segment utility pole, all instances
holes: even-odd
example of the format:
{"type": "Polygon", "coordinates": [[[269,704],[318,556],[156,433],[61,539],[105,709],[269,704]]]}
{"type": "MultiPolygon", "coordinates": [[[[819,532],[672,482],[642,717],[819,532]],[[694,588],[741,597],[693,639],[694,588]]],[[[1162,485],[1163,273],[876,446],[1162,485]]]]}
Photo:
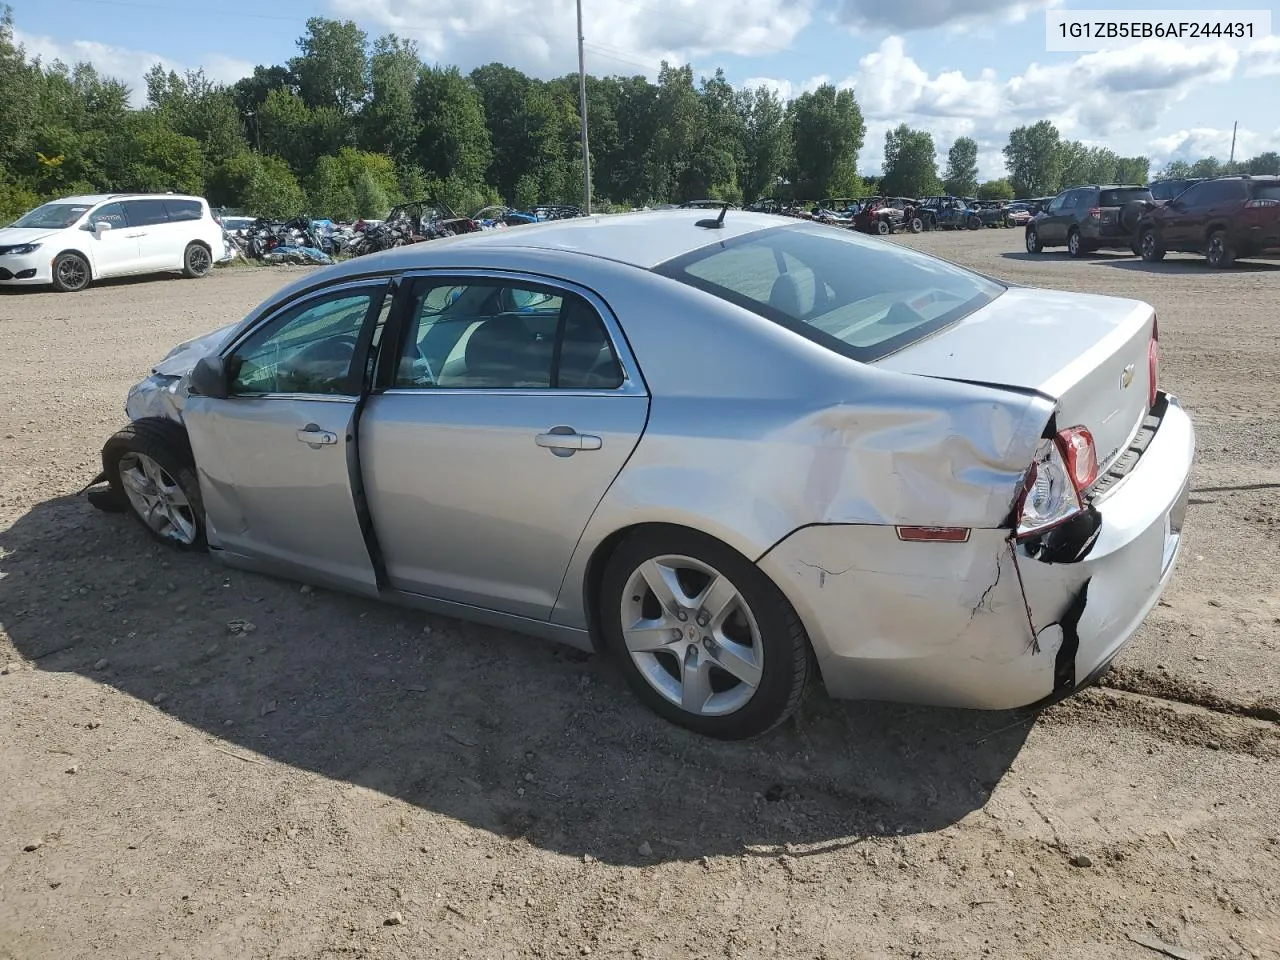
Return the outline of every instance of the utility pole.
{"type": "Polygon", "coordinates": [[[1238,124],[1238,120],[1233,123],[1233,132],[1232,141],[1229,159],[1229,167],[1234,164],[1234,155],[1236,144],[1236,139],[1238,124]]]}
{"type": "Polygon", "coordinates": [[[584,213],[591,215],[591,178],[588,139],[588,125],[583,25],[582,0],[577,0],[577,17],[581,129],[581,144],[584,169],[583,179],[584,213]]]}

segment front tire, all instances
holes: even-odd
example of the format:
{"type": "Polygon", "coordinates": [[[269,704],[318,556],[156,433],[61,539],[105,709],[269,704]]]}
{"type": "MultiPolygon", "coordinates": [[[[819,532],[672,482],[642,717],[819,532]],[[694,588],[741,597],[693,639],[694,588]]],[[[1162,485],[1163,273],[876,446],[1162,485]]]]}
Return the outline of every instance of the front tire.
{"type": "Polygon", "coordinates": [[[1154,229],[1148,228],[1142,232],[1139,242],[1139,249],[1140,255],[1144,262],[1157,263],[1164,259],[1166,252],[1157,240],[1154,229]]]}
{"type": "Polygon", "coordinates": [[[975,216],[968,219],[968,230],[977,230],[981,228],[983,224],[980,218],[975,216]]]}
{"type": "Polygon", "coordinates": [[[1225,230],[1215,230],[1209,235],[1206,251],[1206,260],[1208,265],[1216,269],[1228,269],[1235,263],[1235,252],[1228,243],[1225,230]]]}
{"type": "Polygon", "coordinates": [[[185,248],[183,262],[183,275],[190,279],[196,279],[206,276],[212,271],[213,263],[212,253],[202,244],[193,242],[185,248]]]}
{"type": "Polygon", "coordinates": [[[761,735],[784,721],[797,708],[809,680],[812,661],[807,635],[794,609],[768,577],[746,558],[709,536],[679,527],[658,527],[639,530],[624,539],[607,563],[598,598],[604,644],[619,662],[633,693],[659,716],[700,734],[724,740],[739,740],[761,735]]]}
{"type": "Polygon", "coordinates": [[[909,223],[909,229],[911,233],[916,234],[921,233],[924,229],[924,225],[920,217],[913,217],[909,223]]]}
{"type": "Polygon", "coordinates": [[[160,418],[144,418],[131,423],[109,438],[102,450],[103,469],[112,489],[121,493],[130,512],[154,539],[183,550],[202,550],[206,543],[205,517],[193,458],[185,431],[178,423],[160,418]]]}
{"type": "Polygon", "coordinates": [[[876,221],[875,229],[877,233],[882,236],[890,234],[891,230],[891,225],[886,219],[880,219],[876,221]]]}
{"type": "Polygon", "coordinates": [[[52,267],[52,283],[57,292],[78,292],[88,286],[91,278],[91,271],[87,260],[79,254],[68,252],[59,255],[54,261],[52,267]]]}
{"type": "Polygon", "coordinates": [[[1028,227],[1026,231],[1025,240],[1026,251],[1031,254],[1037,254],[1041,253],[1043,249],[1043,245],[1035,227],[1028,227]]]}

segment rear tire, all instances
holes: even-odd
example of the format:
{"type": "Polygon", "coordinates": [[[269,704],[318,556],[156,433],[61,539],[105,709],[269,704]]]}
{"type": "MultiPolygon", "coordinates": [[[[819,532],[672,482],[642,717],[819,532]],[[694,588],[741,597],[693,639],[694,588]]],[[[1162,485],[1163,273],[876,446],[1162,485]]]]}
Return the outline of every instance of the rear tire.
{"type": "Polygon", "coordinates": [[[683,528],[664,526],[641,529],[624,538],[608,561],[599,593],[600,620],[605,647],[614,655],[635,695],[659,716],[700,734],[724,740],[739,740],[761,735],[784,721],[799,705],[814,665],[804,625],[779,589],[756,565],[714,538],[683,528]],[[718,627],[719,616],[698,625],[703,611],[698,593],[716,595],[708,609],[730,596],[722,610],[729,613],[718,627]],[[751,677],[753,684],[719,666],[722,662],[751,677]],[[668,600],[665,608],[651,586],[655,579],[668,600]],[[707,682],[689,688],[703,675],[707,682]],[[630,624],[647,624],[639,630],[630,624]]]}
{"type": "Polygon", "coordinates": [[[1073,228],[1068,234],[1067,243],[1068,252],[1071,257],[1078,259],[1082,257],[1086,252],[1084,243],[1078,229],[1073,228]]]}
{"type": "Polygon", "coordinates": [[[65,252],[55,258],[52,267],[52,283],[57,292],[79,292],[89,285],[91,277],[90,266],[84,257],[77,253],[65,252]]]}
{"type": "Polygon", "coordinates": [[[981,219],[975,216],[969,218],[967,225],[969,230],[977,230],[983,226],[981,219]]]}
{"type": "Polygon", "coordinates": [[[1225,230],[1215,230],[1209,236],[1206,249],[1206,262],[1215,269],[1228,269],[1235,263],[1235,252],[1230,246],[1227,240],[1227,236],[1225,230]]]}
{"type": "Polygon", "coordinates": [[[886,219],[877,219],[875,229],[878,235],[884,236],[890,234],[891,230],[891,225],[886,219]]]}
{"type": "Polygon", "coordinates": [[[918,234],[924,229],[924,225],[920,217],[913,217],[910,221],[909,226],[910,232],[914,234],[918,234]]]}
{"type": "Polygon", "coordinates": [[[206,546],[206,529],[201,494],[193,457],[185,430],[177,423],[161,418],[144,418],[131,423],[107,440],[102,451],[103,468],[111,488],[123,498],[128,509],[153,539],[182,550],[200,550],[206,546]]]}
{"type": "Polygon", "coordinates": [[[212,254],[207,247],[200,243],[192,242],[185,248],[183,260],[183,275],[189,279],[196,279],[206,276],[211,272],[213,264],[212,254]]]}

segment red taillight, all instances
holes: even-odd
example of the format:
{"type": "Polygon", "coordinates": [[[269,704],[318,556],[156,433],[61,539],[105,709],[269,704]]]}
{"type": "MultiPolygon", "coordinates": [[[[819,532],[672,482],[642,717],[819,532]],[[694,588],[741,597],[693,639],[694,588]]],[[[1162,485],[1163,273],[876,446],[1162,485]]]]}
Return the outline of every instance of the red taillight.
{"type": "Polygon", "coordinates": [[[1272,199],[1262,198],[1248,201],[1245,205],[1246,208],[1255,209],[1280,206],[1280,200],[1272,199]]]}
{"type": "Polygon", "coordinates": [[[1098,465],[1094,440],[1089,430],[1081,426],[1066,428],[1058,433],[1058,440],[1067,468],[1068,474],[1078,492],[1084,492],[1097,479],[1098,465]]]}
{"type": "Polygon", "coordinates": [[[1157,398],[1158,386],[1159,357],[1158,334],[1158,321],[1153,317],[1152,334],[1148,350],[1149,374],[1149,409],[1154,407],[1157,398]]]}
{"type": "Polygon", "coordinates": [[[1095,207],[1090,209],[1088,213],[1088,217],[1094,219],[1100,219],[1102,213],[1101,208],[1095,207]]]}

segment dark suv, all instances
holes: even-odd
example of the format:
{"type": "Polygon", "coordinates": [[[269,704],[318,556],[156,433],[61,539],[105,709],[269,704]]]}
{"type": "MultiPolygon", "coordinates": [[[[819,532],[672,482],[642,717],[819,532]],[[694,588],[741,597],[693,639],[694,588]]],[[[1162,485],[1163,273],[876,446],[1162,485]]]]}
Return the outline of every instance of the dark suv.
{"type": "Polygon", "coordinates": [[[1170,251],[1204,254],[1209,265],[1219,269],[1230,266],[1238,256],[1252,256],[1271,250],[1280,250],[1280,176],[1235,176],[1206,180],[1192,186],[1173,200],[1146,213],[1138,225],[1141,258],[1148,262],[1158,262],[1170,251]]]}
{"type": "Polygon", "coordinates": [[[1066,246],[1071,257],[1080,257],[1094,250],[1106,248],[1116,249],[1127,248],[1138,254],[1136,231],[1139,218],[1155,204],[1147,186],[1123,185],[1093,185],[1076,187],[1062,192],[1028,223],[1025,234],[1026,250],[1030,253],[1039,253],[1045,247],[1066,246]]]}

